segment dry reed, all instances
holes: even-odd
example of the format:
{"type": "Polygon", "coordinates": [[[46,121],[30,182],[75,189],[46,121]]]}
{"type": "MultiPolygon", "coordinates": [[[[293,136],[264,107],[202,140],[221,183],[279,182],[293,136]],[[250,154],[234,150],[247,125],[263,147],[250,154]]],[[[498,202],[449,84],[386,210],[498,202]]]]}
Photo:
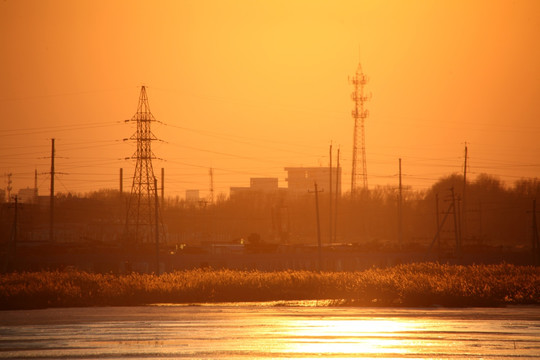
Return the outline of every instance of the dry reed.
{"type": "Polygon", "coordinates": [[[155,303],[239,302],[254,301],[299,300],[332,300],[329,304],[356,306],[500,306],[512,304],[540,304],[540,273],[537,267],[508,265],[510,264],[462,266],[427,263],[402,265],[383,269],[375,268],[363,271],[347,272],[278,271],[274,272],[219,270],[191,270],[157,275],[145,274],[113,275],[73,271],[65,272],[36,272],[0,274],[0,309],[13,309],[59,307],[141,305],[155,303]]]}

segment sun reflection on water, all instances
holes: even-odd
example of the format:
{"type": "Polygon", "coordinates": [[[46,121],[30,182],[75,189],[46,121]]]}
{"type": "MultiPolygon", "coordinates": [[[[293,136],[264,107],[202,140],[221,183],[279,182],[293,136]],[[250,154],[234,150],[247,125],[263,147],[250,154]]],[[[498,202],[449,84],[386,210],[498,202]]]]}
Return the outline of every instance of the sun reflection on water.
{"type": "Polygon", "coordinates": [[[379,357],[383,355],[404,355],[414,350],[416,342],[406,335],[419,330],[420,324],[413,322],[407,322],[391,319],[366,319],[338,318],[330,319],[293,320],[283,324],[284,328],[284,336],[290,340],[283,352],[302,354],[312,354],[318,356],[324,355],[334,357],[341,355],[349,357],[353,355],[359,355],[363,357],[373,355],[379,357]]]}
{"type": "Polygon", "coordinates": [[[27,312],[6,312],[0,322],[0,359],[71,358],[87,359],[104,358],[133,358],[144,359],[171,358],[196,359],[388,359],[402,358],[427,359],[439,358],[450,359],[477,358],[502,359],[516,358],[537,359],[540,348],[540,316],[537,308],[473,309],[403,309],[307,307],[281,307],[262,305],[234,305],[66,309],[51,309],[27,312]]]}

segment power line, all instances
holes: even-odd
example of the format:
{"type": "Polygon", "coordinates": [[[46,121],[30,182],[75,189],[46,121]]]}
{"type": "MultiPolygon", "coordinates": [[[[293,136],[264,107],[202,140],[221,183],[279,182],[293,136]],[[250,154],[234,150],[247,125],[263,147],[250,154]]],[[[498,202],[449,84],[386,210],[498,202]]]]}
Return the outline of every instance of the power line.
{"type": "MultiPolygon", "coordinates": [[[[113,126],[113,124],[109,122],[104,123],[92,123],[84,125],[75,125],[53,126],[44,128],[16,129],[9,130],[9,129],[0,130],[0,137],[4,137],[9,136],[11,137],[16,136],[31,135],[38,134],[49,133],[53,131],[56,133],[61,132],[81,130],[88,129],[97,128],[101,128],[113,126]]],[[[114,125],[120,124],[120,122],[115,122],[114,125]]]]}
{"type": "MultiPolygon", "coordinates": [[[[294,143],[272,140],[259,138],[247,137],[243,137],[243,136],[220,133],[204,130],[188,128],[170,124],[164,124],[167,126],[183,130],[198,133],[207,136],[226,140],[243,144],[251,145],[259,147],[267,147],[267,146],[260,145],[260,142],[272,143],[276,144],[299,147],[315,149],[320,148],[317,146],[302,144],[296,142],[294,143]]],[[[272,147],[267,148],[273,149],[277,149],[272,147]]]]}

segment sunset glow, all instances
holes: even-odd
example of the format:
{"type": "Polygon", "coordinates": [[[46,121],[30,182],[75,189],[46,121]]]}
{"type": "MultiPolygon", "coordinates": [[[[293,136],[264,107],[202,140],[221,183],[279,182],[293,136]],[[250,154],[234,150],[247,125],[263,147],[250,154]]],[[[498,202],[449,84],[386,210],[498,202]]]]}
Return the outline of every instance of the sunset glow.
{"type": "Polygon", "coordinates": [[[0,12],[0,358],[111,358],[258,359],[535,358],[540,352],[540,74],[540,0],[2,0],[0,12]]]}
{"type": "Polygon", "coordinates": [[[540,93],[540,2],[536,1],[314,1],[57,1],[4,1],[0,3],[0,41],[2,45],[0,103],[0,173],[12,173],[13,190],[33,186],[37,169],[39,194],[48,194],[50,138],[56,138],[58,179],[57,192],[81,193],[104,188],[118,188],[118,168],[124,168],[128,188],[135,163],[124,159],[134,153],[133,144],[122,141],[133,133],[133,127],[123,122],[134,114],[141,84],[147,87],[151,110],[158,121],[152,132],[164,142],[154,143],[155,169],[166,168],[166,195],[183,198],[187,189],[199,189],[204,197],[209,191],[208,169],[213,167],[215,192],[228,194],[231,186],[247,186],[251,177],[278,177],[280,186],[287,187],[285,166],[329,166],[328,145],[341,148],[344,190],[349,191],[353,128],[350,78],[360,62],[370,80],[365,90],[372,95],[366,106],[370,113],[366,123],[367,168],[370,186],[397,184],[398,158],[403,158],[403,184],[418,190],[427,189],[441,177],[463,170],[465,142],[469,145],[471,179],[481,173],[492,174],[509,184],[523,177],[539,177],[540,93]]]}

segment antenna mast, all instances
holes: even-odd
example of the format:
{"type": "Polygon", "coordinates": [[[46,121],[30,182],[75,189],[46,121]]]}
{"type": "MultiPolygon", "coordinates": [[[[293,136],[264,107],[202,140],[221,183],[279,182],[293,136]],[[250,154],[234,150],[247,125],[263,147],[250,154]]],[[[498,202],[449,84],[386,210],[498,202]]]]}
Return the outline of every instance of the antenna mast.
{"type": "Polygon", "coordinates": [[[137,147],[136,153],[127,159],[136,159],[135,168],[131,192],[128,203],[128,207],[125,226],[125,232],[126,240],[136,243],[146,242],[150,242],[158,238],[160,234],[156,233],[158,226],[158,222],[161,223],[160,217],[155,215],[159,212],[158,204],[155,200],[157,196],[157,183],[152,164],[152,159],[156,159],[151,149],[151,142],[158,140],[151,131],[151,123],[157,121],[150,111],[146,89],[142,85],[136,114],[130,119],[125,122],[136,122],[136,132],[128,139],[136,141],[137,147]]]}
{"type": "Polygon", "coordinates": [[[364,104],[368,99],[368,97],[364,95],[364,87],[368,80],[366,75],[364,74],[360,63],[359,63],[354,77],[350,81],[354,88],[354,90],[351,97],[354,103],[354,108],[352,112],[352,116],[354,120],[353,149],[351,184],[351,196],[354,196],[357,188],[356,180],[358,176],[357,171],[358,134],[358,128],[360,125],[361,134],[361,138],[362,176],[363,188],[368,189],[367,174],[367,170],[365,144],[365,134],[364,121],[368,116],[369,112],[364,108],[364,104]]]}

